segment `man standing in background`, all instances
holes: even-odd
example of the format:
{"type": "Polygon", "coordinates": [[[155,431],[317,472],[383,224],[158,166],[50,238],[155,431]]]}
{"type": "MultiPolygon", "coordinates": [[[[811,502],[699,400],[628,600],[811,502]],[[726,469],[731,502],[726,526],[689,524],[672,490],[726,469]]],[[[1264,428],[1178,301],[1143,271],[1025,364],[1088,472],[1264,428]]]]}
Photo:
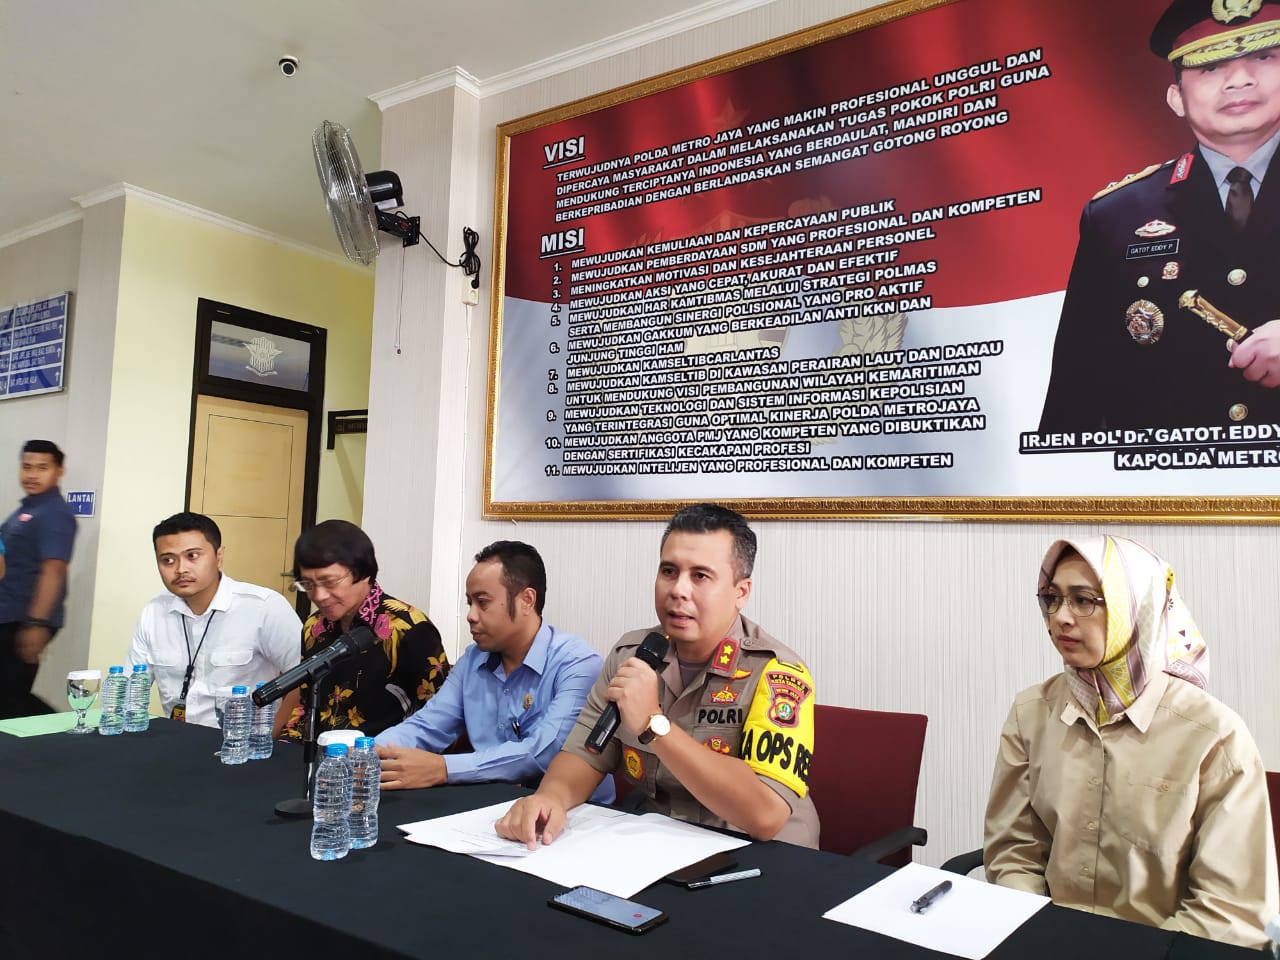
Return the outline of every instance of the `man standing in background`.
{"type": "Polygon", "coordinates": [[[6,571],[0,582],[0,719],[54,712],[46,703],[31,693],[41,654],[63,623],[67,573],[77,529],[75,517],[57,486],[63,474],[64,453],[48,440],[30,440],[23,446],[19,478],[24,494],[19,506],[0,527],[0,539],[5,543],[6,571]]]}

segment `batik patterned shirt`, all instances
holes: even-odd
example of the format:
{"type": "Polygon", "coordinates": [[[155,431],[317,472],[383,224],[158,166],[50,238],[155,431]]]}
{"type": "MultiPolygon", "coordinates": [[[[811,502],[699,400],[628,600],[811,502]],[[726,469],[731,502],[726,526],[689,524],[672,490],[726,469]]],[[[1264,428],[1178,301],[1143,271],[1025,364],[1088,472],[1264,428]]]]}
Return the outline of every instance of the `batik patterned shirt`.
{"type": "MultiPolygon", "coordinates": [[[[318,684],[321,701],[316,730],[357,729],[372,737],[416,712],[443,684],[450,667],[438,630],[423,612],[386,594],[376,584],[355,618],[373,631],[377,641],[370,649],[340,663],[318,684]]],[[[316,612],[303,626],[302,653],[304,660],[333,643],[344,633],[340,624],[327,621],[316,612]]],[[[304,712],[313,694],[310,683],[300,686],[302,707],[289,722],[287,736],[301,739],[304,712]]]]}

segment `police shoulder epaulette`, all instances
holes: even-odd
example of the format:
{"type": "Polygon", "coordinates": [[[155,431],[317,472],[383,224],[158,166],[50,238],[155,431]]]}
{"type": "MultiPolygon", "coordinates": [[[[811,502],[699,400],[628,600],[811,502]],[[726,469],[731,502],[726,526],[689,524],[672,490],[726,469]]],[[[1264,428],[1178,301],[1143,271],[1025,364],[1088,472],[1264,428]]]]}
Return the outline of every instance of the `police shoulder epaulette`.
{"type": "Polygon", "coordinates": [[[1153,164],[1136,173],[1131,173],[1126,175],[1118,181],[1111,182],[1105,187],[1093,195],[1092,199],[1096,200],[1109,194],[1129,184],[1145,178],[1162,168],[1166,164],[1153,164]]]}

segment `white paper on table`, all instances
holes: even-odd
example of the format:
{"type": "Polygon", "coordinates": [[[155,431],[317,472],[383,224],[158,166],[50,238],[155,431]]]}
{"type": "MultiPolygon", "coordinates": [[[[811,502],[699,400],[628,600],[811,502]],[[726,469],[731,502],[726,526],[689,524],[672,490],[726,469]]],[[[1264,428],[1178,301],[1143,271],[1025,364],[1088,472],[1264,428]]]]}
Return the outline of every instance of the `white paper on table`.
{"type": "Polygon", "coordinates": [[[540,845],[532,852],[522,844],[498,838],[492,826],[512,804],[504,803],[461,814],[401,826],[411,841],[477,857],[489,863],[532,874],[567,887],[586,885],[626,899],[669,873],[716,853],[746,846],[750,840],[721,834],[657,814],[636,815],[586,804],[570,809],[565,830],[549,845],[540,845]]]}
{"type": "Polygon", "coordinates": [[[825,913],[824,917],[938,951],[974,960],[981,960],[1048,902],[1049,898],[1004,887],[918,864],[909,863],[881,881],[825,913]],[[909,910],[912,902],[944,880],[952,881],[952,889],[934,902],[926,912],[917,914],[909,910]]]}
{"type": "Polygon", "coordinates": [[[474,856],[484,854],[493,856],[522,857],[533,853],[524,844],[498,837],[494,825],[513,803],[508,801],[486,807],[448,816],[399,825],[411,842],[437,847],[451,852],[474,856]]]}

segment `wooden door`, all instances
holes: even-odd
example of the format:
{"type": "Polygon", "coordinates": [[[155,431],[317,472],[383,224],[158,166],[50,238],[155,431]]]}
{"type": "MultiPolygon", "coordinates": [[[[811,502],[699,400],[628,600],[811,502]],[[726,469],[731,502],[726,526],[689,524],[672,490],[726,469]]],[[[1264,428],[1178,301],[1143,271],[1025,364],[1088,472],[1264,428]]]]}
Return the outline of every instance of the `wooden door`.
{"type": "Polygon", "coordinates": [[[189,509],[210,516],[221,528],[224,546],[224,568],[232,578],[277,590],[292,604],[296,598],[288,591],[294,544],[301,530],[308,419],[306,411],[200,395],[197,399],[189,509]]]}

